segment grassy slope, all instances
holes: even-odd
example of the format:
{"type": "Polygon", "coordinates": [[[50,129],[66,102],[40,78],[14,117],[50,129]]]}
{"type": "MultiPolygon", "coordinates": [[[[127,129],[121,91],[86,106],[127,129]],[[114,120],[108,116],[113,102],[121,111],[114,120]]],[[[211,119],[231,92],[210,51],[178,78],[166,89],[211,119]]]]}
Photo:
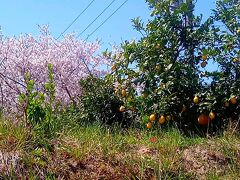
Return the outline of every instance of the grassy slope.
{"type": "Polygon", "coordinates": [[[184,137],[177,131],[173,129],[158,132],[154,131],[147,131],[132,129],[125,132],[103,130],[99,126],[79,127],[69,130],[65,130],[59,133],[57,137],[49,141],[39,138],[31,133],[25,128],[5,122],[0,122],[0,170],[2,177],[8,179],[28,176],[30,179],[47,178],[52,179],[56,178],[73,179],[187,179],[193,179],[197,178],[208,179],[238,179],[240,176],[239,164],[240,160],[240,137],[235,134],[227,133],[223,136],[219,137],[208,138],[192,137],[193,138],[184,137]]]}

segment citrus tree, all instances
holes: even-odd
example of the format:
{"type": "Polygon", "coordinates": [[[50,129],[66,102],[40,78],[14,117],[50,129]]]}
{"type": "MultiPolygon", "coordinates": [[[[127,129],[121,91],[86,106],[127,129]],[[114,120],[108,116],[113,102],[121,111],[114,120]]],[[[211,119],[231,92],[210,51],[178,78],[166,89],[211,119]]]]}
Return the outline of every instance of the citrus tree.
{"type": "Polygon", "coordinates": [[[116,54],[104,52],[112,61],[112,75],[116,85],[116,93],[120,95],[125,102],[125,108],[133,110],[137,110],[142,118],[142,122],[147,125],[147,128],[162,126],[169,124],[173,124],[177,126],[186,133],[193,129],[205,129],[222,127],[223,123],[222,119],[226,118],[227,112],[225,106],[225,102],[230,103],[236,115],[238,101],[237,96],[239,92],[239,86],[237,74],[239,71],[238,59],[239,55],[239,30],[237,30],[238,25],[239,6],[237,1],[218,1],[214,17],[210,17],[203,23],[200,16],[194,16],[194,3],[190,0],[180,3],[169,0],[158,0],[160,1],[147,0],[148,4],[152,8],[151,19],[144,25],[139,18],[133,20],[135,29],[142,34],[142,38],[137,41],[125,41],[120,52],[116,54]],[[209,61],[215,61],[220,70],[208,72],[206,69],[209,61]],[[216,26],[216,20],[227,26],[224,30],[216,26]],[[234,58],[234,62],[229,60],[234,58]],[[227,11],[231,8],[231,12],[227,11]],[[224,8],[226,4],[227,9],[224,8]]]}
{"type": "Polygon", "coordinates": [[[207,53],[212,55],[212,59],[217,63],[219,68],[215,71],[207,74],[212,78],[212,83],[209,89],[209,95],[214,98],[214,103],[212,103],[212,109],[216,111],[216,115],[218,116],[220,121],[218,123],[225,125],[229,120],[232,122],[234,121],[238,123],[239,119],[240,109],[239,99],[240,89],[240,50],[239,52],[240,44],[240,6],[239,1],[235,0],[222,0],[217,2],[216,10],[214,10],[214,17],[215,25],[214,30],[215,34],[213,44],[209,45],[206,50],[207,53]]]}

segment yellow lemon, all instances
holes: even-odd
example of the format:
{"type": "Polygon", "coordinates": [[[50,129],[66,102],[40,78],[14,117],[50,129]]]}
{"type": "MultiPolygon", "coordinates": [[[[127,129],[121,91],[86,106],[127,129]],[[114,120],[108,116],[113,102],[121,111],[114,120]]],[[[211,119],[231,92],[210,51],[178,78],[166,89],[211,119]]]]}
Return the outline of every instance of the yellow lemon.
{"type": "Polygon", "coordinates": [[[193,100],[194,103],[197,104],[199,103],[199,99],[198,96],[195,96],[193,100]]]}

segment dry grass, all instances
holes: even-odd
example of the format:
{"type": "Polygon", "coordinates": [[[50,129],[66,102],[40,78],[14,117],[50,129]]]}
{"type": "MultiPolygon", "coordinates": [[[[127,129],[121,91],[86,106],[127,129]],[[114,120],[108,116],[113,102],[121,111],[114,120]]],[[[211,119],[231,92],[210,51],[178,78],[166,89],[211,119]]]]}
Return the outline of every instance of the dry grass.
{"type": "Polygon", "coordinates": [[[99,126],[77,127],[73,130],[66,130],[60,133],[58,137],[48,142],[52,148],[48,149],[47,146],[37,146],[35,137],[31,135],[31,132],[20,126],[14,125],[8,122],[0,122],[0,174],[3,179],[27,177],[30,179],[128,179],[225,179],[237,179],[240,175],[239,167],[240,161],[240,139],[238,135],[234,134],[226,134],[220,137],[207,138],[193,137],[191,138],[182,136],[177,130],[171,129],[159,132],[155,131],[147,131],[132,129],[125,132],[103,130],[99,126]]]}

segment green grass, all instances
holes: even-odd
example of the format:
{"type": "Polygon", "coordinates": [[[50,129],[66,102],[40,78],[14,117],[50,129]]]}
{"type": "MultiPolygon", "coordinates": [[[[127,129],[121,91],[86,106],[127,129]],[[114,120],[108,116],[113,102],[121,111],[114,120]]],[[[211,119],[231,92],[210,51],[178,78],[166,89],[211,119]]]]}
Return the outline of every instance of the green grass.
{"type": "MultiPolygon", "coordinates": [[[[175,129],[161,130],[143,130],[137,129],[119,130],[117,127],[112,130],[103,128],[96,124],[87,126],[76,126],[73,128],[65,128],[54,138],[50,140],[42,140],[42,143],[47,142],[52,148],[45,148],[48,146],[39,146],[37,137],[28,129],[22,126],[16,125],[7,121],[0,121],[0,146],[2,152],[18,152],[20,159],[19,167],[11,168],[9,165],[7,170],[0,172],[3,177],[11,178],[16,177],[27,176],[32,179],[37,179],[42,175],[47,179],[61,178],[86,179],[102,178],[109,179],[145,179],[195,179],[199,177],[198,170],[188,171],[184,164],[184,151],[190,149],[194,151],[197,147],[201,148],[212,156],[216,156],[220,153],[227,161],[225,173],[219,173],[214,169],[210,169],[202,176],[208,179],[237,179],[240,175],[239,167],[240,145],[240,138],[238,134],[234,133],[226,133],[222,136],[207,138],[182,136],[179,131],[175,129]]],[[[196,154],[197,158],[193,161],[204,161],[203,155],[196,154]]]]}
{"type": "Polygon", "coordinates": [[[13,151],[21,150],[25,147],[29,137],[28,136],[28,129],[27,129],[20,125],[14,124],[9,121],[6,121],[0,120],[0,149],[5,149],[13,151]]]}

